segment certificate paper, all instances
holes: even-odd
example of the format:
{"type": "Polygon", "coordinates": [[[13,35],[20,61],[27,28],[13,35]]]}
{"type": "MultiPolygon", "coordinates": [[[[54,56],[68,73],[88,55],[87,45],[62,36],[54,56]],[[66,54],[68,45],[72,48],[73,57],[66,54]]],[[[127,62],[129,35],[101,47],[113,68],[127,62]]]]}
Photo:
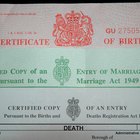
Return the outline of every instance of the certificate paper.
{"type": "Polygon", "coordinates": [[[80,140],[139,140],[140,138],[140,3],[119,3],[117,4],[54,4],[4,5],[0,4],[0,139],[3,140],[80,140]]]}

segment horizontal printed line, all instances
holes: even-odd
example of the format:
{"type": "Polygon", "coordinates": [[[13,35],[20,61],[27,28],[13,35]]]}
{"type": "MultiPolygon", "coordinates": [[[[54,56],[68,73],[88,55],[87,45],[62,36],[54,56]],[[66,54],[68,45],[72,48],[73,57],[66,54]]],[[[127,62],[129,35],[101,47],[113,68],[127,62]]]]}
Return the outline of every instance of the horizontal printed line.
{"type": "Polygon", "coordinates": [[[16,130],[12,129],[14,130],[0,130],[1,131],[65,131],[63,130],[29,130],[31,129],[25,130],[16,130]]]}
{"type": "Polygon", "coordinates": [[[106,86],[102,87],[104,86],[100,87],[82,87],[68,86],[62,86],[64,87],[60,86],[46,86],[48,87],[44,86],[14,86],[12,87],[8,86],[6,87],[0,87],[1,88],[140,88],[140,86],[106,86]]]}
{"type": "Polygon", "coordinates": [[[134,132],[139,131],[140,131],[140,130],[83,130],[86,131],[136,131],[134,132]]]}
{"type": "Polygon", "coordinates": [[[1,131],[55,131],[68,132],[78,132],[91,131],[132,131],[137,132],[135,131],[140,131],[140,130],[88,130],[76,131],[72,131],[58,130],[0,130],[1,131]]]}
{"type": "Polygon", "coordinates": [[[0,125],[140,125],[140,123],[0,123],[0,125]]]}

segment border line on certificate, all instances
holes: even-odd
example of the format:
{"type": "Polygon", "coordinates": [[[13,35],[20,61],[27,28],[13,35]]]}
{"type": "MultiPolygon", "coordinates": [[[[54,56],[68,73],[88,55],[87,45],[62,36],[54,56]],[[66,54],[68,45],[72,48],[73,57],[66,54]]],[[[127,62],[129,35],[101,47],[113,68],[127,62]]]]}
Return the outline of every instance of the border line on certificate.
{"type": "MultiPolygon", "coordinates": [[[[54,131],[67,132],[77,132],[77,131],[71,131],[57,130],[0,130],[1,131],[54,131]]],[[[116,131],[114,132],[119,131],[134,131],[132,132],[140,131],[140,130],[81,130],[83,131],[78,131],[79,132],[90,131],[116,131]]]]}
{"type": "Polygon", "coordinates": [[[0,125],[140,125],[140,123],[0,123],[0,125]]]}
{"type": "MultiPolygon", "coordinates": [[[[116,125],[133,125],[137,127],[134,129],[115,129],[117,130],[113,129],[112,130],[110,129],[93,129],[77,130],[78,131],[82,131],[80,132],[84,131],[82,132],[87,131],[87,132],[90,131],[88,132],[93,131],[124,131],[128,132],[126,131],[139,132],[140,130],[139,128],[138,130],[138,125],[139,127],[140,123],[89,123],[91,124],[87,123],[0,123],[0,125],[23,125],[21,126],[26,125],[26,126],[29,125],[63,125],[61,126],[70,125],[80,125],[84,126],[89,125],[94,125],[92,126],[101,125],[99,126],[104,125],[111,125],[109,126],[116,125]]],[[[74,132],[76,131],[72,131],[66,130],[68,131],[61,129],[28,129],[30,128],[26,129],[2,129],[1,127],[0,131],[45,131],[43,132],[48,131],[52,131],[67,132],[74,132]]]]}
{"type": "Polygon", "coordinates": [[[69,86],[62,86],[64,87],[58,86],[9,86],[5,87],[0,87],[1,88],[140,88],[140,86],[110,86],[96,87],[83,87],[69,86]]]}

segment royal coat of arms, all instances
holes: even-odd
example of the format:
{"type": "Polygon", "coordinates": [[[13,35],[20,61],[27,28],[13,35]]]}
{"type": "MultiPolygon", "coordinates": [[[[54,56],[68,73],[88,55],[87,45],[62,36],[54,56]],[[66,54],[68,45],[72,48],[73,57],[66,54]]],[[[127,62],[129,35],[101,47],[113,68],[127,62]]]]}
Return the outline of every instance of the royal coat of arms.
{"type": "Polygon", "coordinates": [[[76,118],[79,117],[81,110],[78,104],[79,102],[79,100],[74,98],[73,96],[73,98],[68,100],[68,104],[69,104],[66,110],[67,115],[73,120],[71,121],[75,121],[76,118]]]}
{"type": "Polygon", "coordinates": [[[56,24],[54,24],[54,29],[52,34],[55,38],[55,44],[58,46],[86,46],[91,44],[92,43],[93,27],[92,28],[91,18],[89,16],[85,15],[81,12],[77,13],[73,11],[70,12],[72,13],[66,13],[64,17],[63,18],[62,14],[57,14],[56,17],[56,24]]]}
{"type": "Polygon", "coordinates": [[[60,82],[60,85],[65,85],[63,84],[69,80],[71,75],[71,71],[69,67],[68,68],[69,60],[68,59],[64,59],[63,55],[62,57],[61,55],[60,59],[56,59],[55,61],[56,65],[53,71],[53,75],[56,80],[60,82]]]}

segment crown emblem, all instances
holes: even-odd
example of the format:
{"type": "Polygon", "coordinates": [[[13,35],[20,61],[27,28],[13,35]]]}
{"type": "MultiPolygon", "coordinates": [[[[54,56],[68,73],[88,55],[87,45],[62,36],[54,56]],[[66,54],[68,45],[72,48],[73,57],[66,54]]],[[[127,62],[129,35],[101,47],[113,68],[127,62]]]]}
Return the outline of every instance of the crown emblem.
{"type": "Polygon", "coordinates": [[[91,18],[89,16],[85,15],[81,12],[79,12],[71,11],[70,13],[66,13],[63,18],[62,14],[59,14],[59,12],[56,16],[56,24],[54,24],[54,29],[52,34],[55,38],[55,42],[56,46],[86,46],[91,44],[92,43],[93,29],[91,21],[91,18]]]}
{"type": "Polygon", "coordinates": [[[79,101],[77,98],[76,100],[73,96],[73,98],[68,100],[68,104],[69,104],[66,110],[67,114],[72,120],[73,121],[75,121],[76,118],[79,117],[81,111],[79,105],[78,106],[79,101]]]}
{"type": "Polygon", "coordinates": [[[73,12],[75,11],[71,11],[71,13],[67,13],[65,16],[66,20],[67,18],[68,23],[72,23],[71,22],[75,23],[79,23],[79,22],[81,15],[78,13],[73,12]]]}
{"type": "Polygon", "coordinates": [[[56,65],[58,65],[67,66],[69,62],[69,60],[68,59],[64,59],[63,55],[62,57],[61,55],[60,59],[56,59],[55,61],[56,65]]]}
{"type": "Polygon", "coordinates": [[[56,59],[55,61],[56,65],[53,71],[53,75],[56,80],[60,82],[60,85],[64,85],[65,82],[69,81],[71,75],[71,71],[69,67],[68,68],[69,60],[68,59],[64,59],[63,55],[62,57],[61,55],[60,59],[56,59]]]}

